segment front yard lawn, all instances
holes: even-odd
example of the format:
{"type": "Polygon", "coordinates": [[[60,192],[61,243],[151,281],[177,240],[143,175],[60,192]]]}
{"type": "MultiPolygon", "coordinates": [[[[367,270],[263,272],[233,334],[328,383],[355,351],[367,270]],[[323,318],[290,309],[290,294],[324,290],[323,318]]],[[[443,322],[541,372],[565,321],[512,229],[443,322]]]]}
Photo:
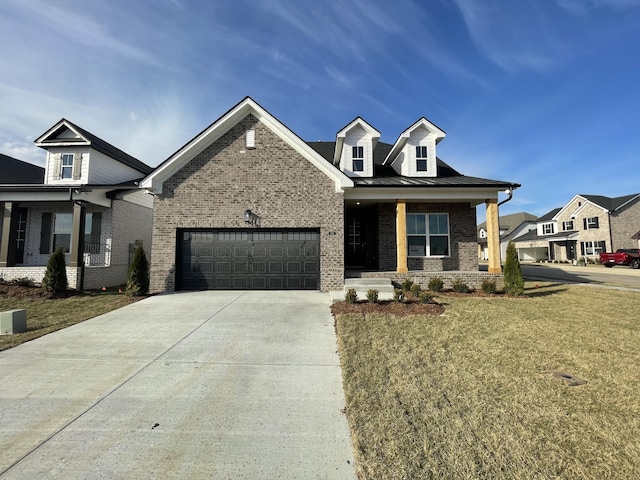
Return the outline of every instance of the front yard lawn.
{"type": "Polygon", "coordinates": [[[336,315],[336,323],[347,405],[346,412],[352,434],[359,479],[403,478],[582,479],[640,479],[640,293],[568,285],[527,283],[524,298],[497,297],[493,298],[441,296],[435,298],[447,308],[442,316],[419,315],[402,317],[376,313],[336,315]],[[561,374],[570,374],[588,382],[580,386],[567,386],[561,374]]]}
{"type": "Polygon", "coordinates": [[[66,298],[50,298],[42,292],[40,288],[19,286],[7,283],[0,283],[0,311],[19,309],[27,309],[27,332],[10,335],[0,335],[0,351],[7,349],[49,333],[61,329],[121,307],[133,302],[142,297],[133,298],[117,292],[117,288],[112,288],[105,292],[73,292],[66,298]]]}

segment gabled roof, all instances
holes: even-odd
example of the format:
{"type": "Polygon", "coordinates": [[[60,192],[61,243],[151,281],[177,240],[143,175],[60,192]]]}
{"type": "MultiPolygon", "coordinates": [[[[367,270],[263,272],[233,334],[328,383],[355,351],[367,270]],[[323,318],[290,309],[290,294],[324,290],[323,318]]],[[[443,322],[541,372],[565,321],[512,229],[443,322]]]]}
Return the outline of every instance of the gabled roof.
{"type": "Polygon", "coordinates": [[[107,142],[88,131],[63,118],[47,131],[35,140],[36,145],[45,149],[49,147],[86,145],[145,175],[150,173],[154,169],[130,155],[107,142]],[[67,131],[73,133],[74,137],[66,137],[60,136],[67,131]]]}
{"type": "MultiPolygon", "coordinates": [[[[500,230],[505,230],[505,234],[512,230],[519,226],[525,222],[533,222],[538,218],[534,215],[526,212],[517,212],[519,213],[510,214],[502,216],[499,216],[499,220],[500,230]]],[[[478,224],[478,230],[482,228],[486,229],[487,224],[486,221],[478,224]]]]}
{"type": "Polygon", "coordinates": [[[436,145],[446,136],[445,132],[424,117],[421,117],[420,119],[399,135],[399,136],[383,163],[386,164],[392,164],[398,156],[408,141],[412,132],[418,128],[424,128],[430,132],[436,134],[436,145]]]}
{"type": "Polygon", "coordinates": [[[348,132],[356,127],[360,127],[372,137],[373,148],[375,149],[377,143],[380,137],[380,132],[360,117],[357,117],[344,127],[337,133],[334,151],[333,161],[334,165],[339,165],[344,141],[348,132]]]}
{"type": "Polygon", "coordinates": [[[544,215],[540,217],[536,220],[537,223],[551,221],[562,208],[555,208],[549,212],[544,215]]]}
{"type": "Polygon", "coordinates": [[[592,195],[580,194],[580,196],[593,203],[611,212],[613,212],[624,207],[636,199],[640,197],[640,193],[636,193],[634,194],[617,197],[609,197],[596,195],[592,195]]]}
{"type": "Polygon", "coordinates": [[[251,98],[247,96],[158,166],[152,173],[142,180],[140,186],[156,193],[161,193],[163,183],[211,144],[221,137],[239,122],[249,115],[253,115],[263,124],[281,138],[295,150],[334,181],[338,192],[343,188],[353,186],[352,180],[337,168],[330,164],[298,136],[251,98]]]}
{"type": "MultiPolygon", "coordinates": [[[[406,177],[400,175],[389,165],[385,165],[384,162],[393,146],[383,142],[378,142],[374,149],[374,178],[352,178],[355,187],[377,186],[382,187],[403,187],[407,186],[422,187],[426,186],[445,187],[495,187],[501,191],[508,187],[517,188],[521,185],[510,182],[465,176],[461,174],[439,158],[437,160],[437,176],[428,178],[406,177]]],[[[335,149],[335,142],[307,142],[309,146],[321,155],[328,162],[332,162],[335,149]]]]}
{"type": "Polygon", "coordinates": [[[44,181],[44,175],[45,169],[0,153],[0,184],[42,184],[44,181]]]}

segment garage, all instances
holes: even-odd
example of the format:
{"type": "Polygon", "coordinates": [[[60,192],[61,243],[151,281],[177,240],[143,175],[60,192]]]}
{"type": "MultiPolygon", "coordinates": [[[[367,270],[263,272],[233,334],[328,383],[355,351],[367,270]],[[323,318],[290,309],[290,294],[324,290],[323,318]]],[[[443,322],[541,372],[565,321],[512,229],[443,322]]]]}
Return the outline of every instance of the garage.
{"type": "Polygon", "coordinates": [[[177,290],[231,289],[270,290],[307,289],[314,290],[319,289],[320,269],[320,250],[319,231],[315,229],[186,229],[178,230],[176,272],[177,290]]]}

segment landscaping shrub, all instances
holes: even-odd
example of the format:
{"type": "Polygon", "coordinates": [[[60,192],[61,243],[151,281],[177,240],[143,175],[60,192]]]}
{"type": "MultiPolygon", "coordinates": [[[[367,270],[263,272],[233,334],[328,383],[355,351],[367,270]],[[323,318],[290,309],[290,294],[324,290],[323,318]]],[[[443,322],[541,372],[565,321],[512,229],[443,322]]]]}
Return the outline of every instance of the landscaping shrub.
{"type": "Polygon", "coordinates": [[[467,284],[463,282],[460,278],[456,278],[452,283],[452,287],[454,292],[461,293],[465,293],[469,292],[469,288],[467,284]]]}
{"type": "Polygon", "coordinates": [[[394,289],[393,301],[397,303],[403,303],[405,299],[405,292],[401,289],[394,289]]]}
{"type": "Polygon", "coordinates": [[[367,292],[367,300],[371,303],[377,303],[378,299],[378,293],[379,293],[377,289],[369,289],[367,292]]]}
{"type": "Polygon", "coordinates": [[[345,300],[347,304],[354,304],[356,303],[358,299],[357,294],[355,289],[351,288],[349,288],[345,294],[345,300]]]}
{"type": "Polygon", "coordinates": [[[18,286],[25,287],[34,287],[35,285],[34,280],[28,277],[20,277],[22,278],[17,278],[12,280],[11,283],[18,286]]]}
{"type": "Polygon", "coordinates": [[[484,293],[491,294],[495,293],[497,289],[495,280],[486,279],[481,283],[481,288],[484,293]]]}
{"type": "Polygon", "coordinates": [[[147,259],[142,244],[138,244],[134,253],[131,265],[129,269],[129,274],[125,292],[129,296],[135,296],[146,295],[149,290],[149,268],[147,259]]]}
{"type": "Polygon", "coordinates": [[[412,294],[416,297],[418,297],[421,291],[421,288],[419,284],[415,283],[411,286],[410,290],[412,294]]]}
{"type": "Polygon", "coordinates": [[[520,265],[517,254],[516,248],[512,241],[510,241],[507,247],[504,271],[503,273],[504,279],[504,288],[506,293],[510,295],[517,296],[522,294],[524,290],[524,282],[520,265]]]}
{"type": "Polygon", "coordinates": [[[433,303],[433,295],[428,291],[421,291],[420,293],[419,291],[418,299],[420,303],[425,304],[433,303]]]}
{"type": "Polygon", "coordinates": [[[401,287],[404,292],[406,292],[410,291],[412,286],[413,286],[413,281],[407,278],[402,282],[401,287]]]}
{"type": "Polygon", "coordinates": [[[42,287],[44,291],[50,294],[59,294],[65,292],[68,287],[65,262],[64,251],[62,247],[60,247],[51,254],[44,277],[42,281],[42,287]]]}
{"type": "Polygon", "coordinates": [[[428,288],[429,290],[434,292],[438,292],[442,291],[444,287],[444,283],[441,277],[434,277],[429,280],[428,284],[428,288]]]}

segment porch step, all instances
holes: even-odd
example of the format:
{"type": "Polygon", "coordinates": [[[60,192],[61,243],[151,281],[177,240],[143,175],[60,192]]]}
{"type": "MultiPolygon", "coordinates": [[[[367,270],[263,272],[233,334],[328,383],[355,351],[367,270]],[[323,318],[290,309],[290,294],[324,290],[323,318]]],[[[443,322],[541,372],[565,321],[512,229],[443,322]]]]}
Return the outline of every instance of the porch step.
{"type": "Polygon", "coordinates": [[[366,300],[368,290],[373,289],[378,290],[378,300],[389,300],[393,299],[394,287],[391,280],[387,278],[350,278],[345,279],[345,283],[339,299],[337,297],[335,301],[344,301],[344,294],[351,288],[355,289],[359,300],[366,300]]]}

